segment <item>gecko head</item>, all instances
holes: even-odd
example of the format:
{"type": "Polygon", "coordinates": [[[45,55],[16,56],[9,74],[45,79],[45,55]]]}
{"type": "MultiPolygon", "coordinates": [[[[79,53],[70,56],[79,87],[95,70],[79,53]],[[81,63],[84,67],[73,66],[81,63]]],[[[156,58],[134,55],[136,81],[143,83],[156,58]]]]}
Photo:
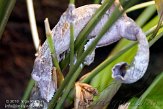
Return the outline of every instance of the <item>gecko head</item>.
{"type": "Polygon", "coordinates": [[[33,69],[32,74],[32,78],[36,81],[36,85],[37,84],[42,98],[43,98],[49,102],[53,96],[54,93],[56,89],[56,87],[53,81],[52,80],[52,63],[50,55],[48,58],[42,57],[44,56],[40,57],[38,56],[35,60],[33,69]]]}
{"type": "Polygon", "coordinates": [[[52,62],[50,58],[51,57],[46,57],[48,58],[41,56],[43,57],[38,56],[35,60],[32,73],[32,77],[35,81],[39,82],[37,81],[44,80],[51,80],[51,76],[52,72],[51,74],[52,70],[52,62]]]}

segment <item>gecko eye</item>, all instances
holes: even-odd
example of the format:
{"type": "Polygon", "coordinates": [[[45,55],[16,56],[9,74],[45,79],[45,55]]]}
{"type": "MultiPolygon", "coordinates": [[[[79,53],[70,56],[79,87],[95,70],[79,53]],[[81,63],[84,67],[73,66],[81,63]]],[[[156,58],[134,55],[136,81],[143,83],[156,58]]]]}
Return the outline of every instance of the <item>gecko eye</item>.
{"type": "Polygon", "coordinates": [[[34,63],[34,67],[32,72],[32,76],[34,80],[39,81],[41,77],[46,77],[47,75],[46,71],[47,72],[51,72],[51,68],[52,64],[50,60],[49,62],[49,58],[41,57],[37,57],[34,63]]]}
{"type": "Polygon", "coordinates": [[[42,59],[41,58],[40,62],[43,63],[46,61],[42,59]]]}
{"type": "Polygon", "coordinates": [[[43,56],[40,60],[41,64],[45,64],[47,61],[48,60],[44,57],[43,56]]]}

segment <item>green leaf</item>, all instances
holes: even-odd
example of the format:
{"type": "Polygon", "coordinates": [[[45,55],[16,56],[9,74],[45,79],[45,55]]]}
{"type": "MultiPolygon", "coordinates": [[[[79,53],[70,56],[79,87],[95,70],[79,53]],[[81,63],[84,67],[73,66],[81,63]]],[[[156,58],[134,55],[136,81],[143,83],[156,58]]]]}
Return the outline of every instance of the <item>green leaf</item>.
{"type": "Polygon", "coordinates": [[[148,22],[143,28],[144,31],[146,31],[152,27],[153,26],[157,24],[159,20],[159,17],[158,16],[154,16],[156,17],[152,17],[154,18],[148,22]]]}
{"type": "Polygon", "coordinates": [[[100,3],[102,1],[100,0],[94,0],[94,3],[100,3]]]}
{"type": "Polygon", "coordinates": [[[163,81],[163,71],[153,82],[150,86],[143,94],[139,99],[135,98],[131,99],[131,101],[128,109],[163,109],[163,93],[162,95],[163,89],[162,85],[163,81]]]}
{"type": "Polygon", "coordinates": [[[55,68],[56,66],[57,78],[57,82],[58,84],[56,85],[60,86],[62,83],[64,79],[64,77],[61,71],[58,60],[57,59],[56,51],[55,48],[52,37],[52,34],[49,23],[48,19],[47,17],[44,21],[45,25],[45,28],[48,45],[51,53],[52,61],[55,68]]]}
{"type": "Polygon", "coordinates": [[[16,0],[0,0],[0,39],[3,32],[9,17],[13,8],[15,4],[16,0]]]}
{"type": "Polygon", "coordinates": [[[146,2],[139,4],[138,4],[130,8],[126,11],[127,13],[135,10],[143,8],[148,6],[156,4],[153,2],[155,1],[148,1],[150,2],[146,2]]]}
{"type": "Polygon", "coordinates": [[[150,19],[152,15],[156,12],[156,9],[154,5],[147,7],[139,16],[136,20],[136,22],[139,26],[143,26],[147,21],[148,20],[150,19]]]}
{"type": "MultiPolygon", "coordinates": [[[[34,86],[35,81],[32,79],[30,79],[24,93],[22,99],[21,100],[23,101],[24,99],[24,101],[28,99],[30,97],[31,91],[34,86]]],[[[22,102],[21,101],[20,106],[18,109],[25,109],[23,107],[28,104],[24,103],[26,102],[22,102]]]]}

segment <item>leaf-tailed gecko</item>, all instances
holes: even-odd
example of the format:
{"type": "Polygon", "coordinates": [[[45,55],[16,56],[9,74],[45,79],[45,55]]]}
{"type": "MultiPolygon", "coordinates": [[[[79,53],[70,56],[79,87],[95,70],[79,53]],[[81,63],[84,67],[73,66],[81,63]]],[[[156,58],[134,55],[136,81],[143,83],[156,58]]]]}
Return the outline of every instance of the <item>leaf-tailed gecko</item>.
{"type": "MultiPolygon", "coordinates": [[[[129,40],[138,41],[138,50],[136,55],[133,61],[129,66],[124,62],[119,63],[114,66],[112,70],[112,77],[122,82],[123,83],[131,83],[135,82],[141,78],[144,74],[147,68],[149,59],[149,49],[148,42],[147,42],[145,34],[142,32],[141,28],[137,26],[133,20],[125,15],[122,15],[116,22],[105,34],[98,43],[96,47],[96,48],[109,45],[121,39],[121,38],[125,38],[129,40]],[[128,66],[127,70],[126,66],[128,66]]],[[[53,37],[53,41],[55,46],[57,57],[59,61],[63,58],[59,57],[65,52],[69,50],[70,38],[70,21],[68,17],[69,11],[71,10],[74,16],[73,21],[75,30],[74,33],[75,38],[73,39],[75,40],[79,33],[85,26],[89,21],[95,12],[101,5],[97,4],[92,4],[88,5],[82,6],[81,7],[74,9],[74,6],[69,6],[69,8],[64,12],[56,26],[54,27],[52,31],[53,37]]],[[[47,41],[45,41],[40,50],[36,59],[35,60],[33,69],[32,73],[32,77],[36,82],[37,86],[38,85],[41,96],[43,98],[49,102],[53,96],[56,90],[56,87],[52,79],[52,71],[53,67],[51,55],[50,51],[48,47],[47,41]]],[[[85,50],[98,34],[106,22],[109,18],[114,9],[114,3],[113,6],[109,9],[107,11],[103,16],[102,18],[89,35],[87,36],[88,42],[85,46],[85,50]]],[[[87,56],[85,61],[84,64],[88,65],[92,63],[94,58],[94,50],[91,55],[87,56]]]]}

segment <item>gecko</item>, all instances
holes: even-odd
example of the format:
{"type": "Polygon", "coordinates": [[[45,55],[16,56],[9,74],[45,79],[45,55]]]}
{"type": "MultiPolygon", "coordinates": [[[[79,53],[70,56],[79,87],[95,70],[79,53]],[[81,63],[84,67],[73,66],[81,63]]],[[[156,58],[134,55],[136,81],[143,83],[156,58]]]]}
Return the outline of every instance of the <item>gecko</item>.
{"type": "MultiPolygon", "coordinates": [[[[104,35],[101,39],[96,46],[96,48],[107,46],[123,38],[134,41],[138,41],[138,48],[137,53],[134,58],[130,66],[127,63],[123,62],[116,64],[112,69],[112,77],[119,81],[123,83],[133,83],[140,79],[144,74],[147,68],[149,60],[149,47],[148,42],[145,35],[142,31],[140,27],[136,25],[136,23],[130,18],[126,15],[125,14],[120,17],[104,35]]],[[[71,19],[69,15],[70,11],[73,13],[73,17],[74,29],[74,40],[75,40],[80,32],[84,28],[96,11],[101,5],[99,4],[88,4],[90,5],[86,5],[76,8],[72,5],[64,12],[60,18],[59,22],[56,25],[52,30],[53,40],[55,47],[56,52],[58,61],[62,61],[62,54],[68,51],[69,51],[70,37],[70,25],[71,19]]],[[[34,80],[35,80],[40,92],[41,97],[47,101],[48,102],[51,100],[57,89],[55,88],[57,87],[52,79],[52,73],[53,65],[50,51],[48,45],[47,41],[45,41],[40,50],[34,62],[33,70],[31,75],[34,80]]],[[[98,35],[102,28],[109,18],[114,9],[115,5],[114,3],[105,13],[101,19],[95,27],[87,37],[86,37],[88,41],[85,46],[84,50],[88,49],[87,48],[96,37],[98,35]]],[[[87,56],[83,64],[88,65],[89,65],[93,62],[95,54],[95,49],[91,54],[87,56]]]]}

